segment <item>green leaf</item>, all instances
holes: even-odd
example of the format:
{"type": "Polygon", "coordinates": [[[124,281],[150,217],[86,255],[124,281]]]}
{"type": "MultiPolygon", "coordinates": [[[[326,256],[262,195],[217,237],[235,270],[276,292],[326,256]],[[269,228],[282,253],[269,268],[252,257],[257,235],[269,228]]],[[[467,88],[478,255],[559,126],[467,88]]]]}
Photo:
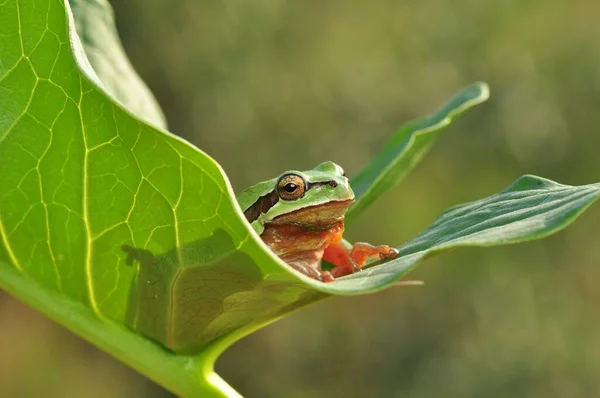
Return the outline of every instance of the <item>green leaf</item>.
{"type": "Polygon", "coordinates": [[[396,259],[352,275],[335,284],[344,294],[352,290],[358,294],[377,291],[388,286],[415,267],[422,260],[438,253],[459,247],[480,247],[512,244],[545,237],[562,229],[573,221],[600,196],[600,184],[592,184],[578,187],[559,184],[550,180],[530,175],[525,175],[496,195],[480,200],[454,207],[446,211],[426,230],[399,248],[400,254],[396,259]]]}
{"type": "Polygon", "coordinates": [[[239,337],[293,309],[323,297],[272,256],[245,222],[229,185],[217,163],[182,140],[143,123],[115,102],[90,71],[67,4],[56,0],[8,0],[0,3],[0,185],[0,282],[3,288],[180,395],[211,394],[227,388],[211,370],[216,355],[239,337]],[[178,350],[195,353],[191,356],[177,356],[153,340],[178,350]],[[210,243],[215,252],[194,252],[210,243]],[[155,314],[166,324],[151,323],[155,314]],[[168,264],[158,270],[158,281],[153,267],[168,264]],[[167,267],[175,260],[176,271],[167,267]],[[185,283],[197,284],[188,290],[185,283]]]}
{"type": "Polygon", "coordinates": [[[118,36],[115,26],[113,10],[107,0],[68,0],[74,17],[77,34],[82,43],[90,67],[85,69],[89,76],[95,74],[105,89],[109,93],[126,108],[140,118],[161,128],[166,128],[166,121],[161,109],[150,91],[134,70],[125,53],[118,36]]]}
{"type": "Polygon", "coordinates": [[[442,132],[456,119],[465,112],[489,98],[489,89],[486,83],[478,82],[467,86],[434,113],[423,119],[410,122],[400,128],[377,156],[350,181],[357,199],[349,209],[346,216],[346,224],[350,223],[363,211],[385,192],[397,184],[414,168],[433,145],[442,132]]]}
{"type": "MultiPolygon", "coordinates": [[[[363,294],[384,288],[406,272],[425,256],[458,245],[502,244],[539,237],[565,226],[597,197],[598,186],[568,187],[529,176],[482,205],[473,204],[451,210],[430,230],[402,248],[402,257],[327,285],[302,276],[273,256],[244,219],[224,172],[215,161],[186,142],[139,120],[110,94],[102,76],[98,78],[87,61],[67,3],[57,0],[6,0],[0,3],[0,284],[1,287],[181,396],[235,396],[235,392],[212,371],[216,357],[234,341],[294,310],[335,294],[363,294]]],[[[422,151],[409,152],[404,161],[413,164],[422,151]]],[[[459,110],[469,102],[457,101],[459,110]]],[[[448,108],[449,118],[456,112],[448,108]]]]}

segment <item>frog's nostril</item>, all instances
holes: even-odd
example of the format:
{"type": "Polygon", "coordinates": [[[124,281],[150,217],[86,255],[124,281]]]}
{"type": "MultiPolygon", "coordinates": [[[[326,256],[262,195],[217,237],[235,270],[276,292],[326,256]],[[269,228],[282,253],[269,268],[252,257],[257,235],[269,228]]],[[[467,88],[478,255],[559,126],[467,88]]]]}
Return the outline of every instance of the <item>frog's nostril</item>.
{"type": "Polygon", "coordinates": [[[329,183],[330,186],[335,188],[338,185],[336,181],[332,180],[329,183]]]}

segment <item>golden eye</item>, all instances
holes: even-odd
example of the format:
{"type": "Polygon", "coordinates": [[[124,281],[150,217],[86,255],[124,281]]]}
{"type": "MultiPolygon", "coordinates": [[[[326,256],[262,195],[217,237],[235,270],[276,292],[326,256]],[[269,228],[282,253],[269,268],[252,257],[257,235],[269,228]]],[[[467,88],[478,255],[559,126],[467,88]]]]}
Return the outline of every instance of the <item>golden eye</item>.
{"type": "Polygon", "coordinates": [[[306,184],[304,180],[301,176],[294,174],[288,174],[281,176],[277,184],[277,192],[279,196],[282,200],[291,201],[296,200],[304,196],[306,189],[306,184]]]}

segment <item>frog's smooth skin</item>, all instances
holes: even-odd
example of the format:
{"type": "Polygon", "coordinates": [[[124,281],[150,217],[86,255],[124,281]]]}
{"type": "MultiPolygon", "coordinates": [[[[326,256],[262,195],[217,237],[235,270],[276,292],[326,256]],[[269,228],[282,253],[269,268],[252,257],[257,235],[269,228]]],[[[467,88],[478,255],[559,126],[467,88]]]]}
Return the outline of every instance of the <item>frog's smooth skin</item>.
{"type": "Polygon", "coordinates": [[[398,254],[397,250],[384,245],[376,247],[366,243],[357,243],[347,248],[342,241],[345,213],[354,200],[354,194],[342,168],[333,162],[325,162],[308,171],[288,171],[273,179],[259,183],[247,189],[238,195],[237,199],[247,219],[255,230],[274,253],[295,269],[304,274],[320,281],[329,282],[336,278],[359,271],[369,258],[377,256],[382,259],[393,258],[398,254]],[[330,271],[321,271],[321,259],[329,261],[335,267],[330,271]]]}

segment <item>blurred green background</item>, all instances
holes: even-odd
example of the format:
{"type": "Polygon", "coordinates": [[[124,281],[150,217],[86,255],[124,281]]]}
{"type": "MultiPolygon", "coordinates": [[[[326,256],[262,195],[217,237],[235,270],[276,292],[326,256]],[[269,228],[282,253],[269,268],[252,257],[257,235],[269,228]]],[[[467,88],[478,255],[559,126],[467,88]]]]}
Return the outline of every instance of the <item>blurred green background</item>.
{"type": "MultiPolygon", "coordinates": [[[[134,66],[156,95],[167,116],[171,130],[206,151],[223,166],[236,191],[286,170],[311,168],[325,159],[340,163],[351,176],[377,152],[400,124],[432,111],[463,86],[478,79],[489,82],[493,97],[453,125],[412,175],[370,209],[348,232],[349,239],[399,245],[423,229],[446,207],[494,194],[527,172],[572,185],[600,182],[600,111],[600,26],[597,22],[600,8],[596,2],[547,0],[507,0],[499,2],[433,0],[349,2],[285,1],[112,0],[121,37],[134,66]]],[[[217,363],[217,372],[246,397],[600,397],[599,237],[600,205],[596,205],[567,230],[542,241],[500,248],[460,250],[431,259],[409,276],[426,281],[423,287],[393,288],[380,294],[350,298],[334,298],[297,313],[242,340],[226,352],[217,363]]],[[[8,397],[167,397],[171,394],[4,294],[0,298],[0,319],[11,319],[0,327],[0,390],[8,397]]]]}

